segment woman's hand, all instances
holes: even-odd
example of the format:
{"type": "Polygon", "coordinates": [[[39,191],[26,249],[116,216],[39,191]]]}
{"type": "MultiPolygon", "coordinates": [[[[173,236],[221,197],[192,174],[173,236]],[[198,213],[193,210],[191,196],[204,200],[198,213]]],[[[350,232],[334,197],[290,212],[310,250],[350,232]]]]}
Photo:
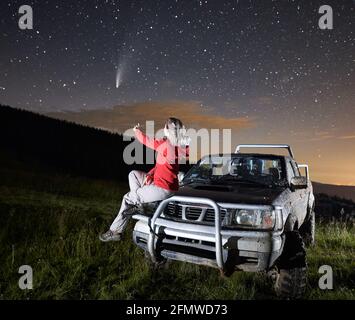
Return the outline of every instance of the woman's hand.
{"type": "Polygon", "coordinates": [[[138,122],[138,124],[134,126],[133,131],[136,132],[136,130],[140,128],[140,124],[138,122]]]}
{"type": "Polygon", "coordinates": [[[144,177],[143,185],[150,185],[153,181],[153,177],[150,175],[146,175],[145,179],[144,177]]]}
{"type": "Polygon", "coordinates": [[[147,184],[147,182],[148,176],[146,175],[143,182],[143,186],[147,184]]]}

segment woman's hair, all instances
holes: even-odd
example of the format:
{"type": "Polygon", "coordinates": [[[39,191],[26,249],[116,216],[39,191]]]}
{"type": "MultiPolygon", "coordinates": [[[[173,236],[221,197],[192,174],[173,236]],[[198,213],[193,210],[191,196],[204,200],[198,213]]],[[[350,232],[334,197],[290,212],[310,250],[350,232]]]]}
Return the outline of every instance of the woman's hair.
{"type": "Polygon", "coordinates": [[[189,144],[189,138],[186,134],[186,130],[184,125],[183,125],[182,121],[176,118],[171,117],[166,120],[165,127],[164,126],[165,135],[172,145],[177,146],[185,146],[189,144]]]}

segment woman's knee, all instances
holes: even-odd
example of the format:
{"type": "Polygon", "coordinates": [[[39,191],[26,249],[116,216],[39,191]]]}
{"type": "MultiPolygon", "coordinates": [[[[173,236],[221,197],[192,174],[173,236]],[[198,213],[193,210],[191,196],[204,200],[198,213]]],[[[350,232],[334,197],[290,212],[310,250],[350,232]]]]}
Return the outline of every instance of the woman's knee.
{"type": "Polygon", "coordinates": [[[136,178],[137,176],[137,170],[133,170],[131,171],[130,171],[128,175],[128,179],[136,178]]]}

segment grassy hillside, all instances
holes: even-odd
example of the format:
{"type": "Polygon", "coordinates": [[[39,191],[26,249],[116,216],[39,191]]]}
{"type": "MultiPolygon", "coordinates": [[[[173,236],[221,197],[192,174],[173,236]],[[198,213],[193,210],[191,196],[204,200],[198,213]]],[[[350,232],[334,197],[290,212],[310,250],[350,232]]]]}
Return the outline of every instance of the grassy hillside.
{"type": "MultiPolygon", "coordinates": [[[[131,238],[132,223],[127,231],[125,241],[118,243],[101,243],[98,239],[99,232],[106,230],[118,207],[121,197],[127,188],[127,184],[84,178],[75,178],[70,176],[35,172],[13,163],[9,166],[1,166],[0,173],[0,299],[189,299],[256,299],[275,298],[270,284],[261,274],[236,273],[230,278],[222,278],[215,269],[178,262],[172,262],[169,267],[159,272],[153,272],[144,258],[142,251],[133,244],[131,238]],[[32,265],[34,275],[34,289],[27,291],[20,290],[18,286],[18,267],[24,264],[32,265]]],[[[327,225],[317,225],[317,245],[308,251],[309,275],[309,282],[305,299],[355,299],[355,250],[355,227],[336,223],[327,225]],[[318,288],[318,268],[324,264],[332,265],[334,272],[334,291],[323,291],[318,288]]]]}

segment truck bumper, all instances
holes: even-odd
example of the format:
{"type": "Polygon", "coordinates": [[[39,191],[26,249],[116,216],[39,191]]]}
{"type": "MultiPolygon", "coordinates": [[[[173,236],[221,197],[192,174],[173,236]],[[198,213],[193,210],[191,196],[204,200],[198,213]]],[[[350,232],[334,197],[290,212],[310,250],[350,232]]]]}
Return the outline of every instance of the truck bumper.
{"type": "MultiPolygon", "coordinates": [[[[185,222],[174,221],[160,217],[159,207],[151,219],[143,215],[136,215],[132,217],[138,220],[134,228],[133,235],[133,240],[137,246],[149,252],[153,261],[155,261],[160,257],[175,260],[210,266],[224,270],[231,267],[237,270],[253,272],[267,270],[272,266],[282,251],[283,239],[280,233],[269,231],[257,231],[235,230],[221,228],[219,224],[214,226],[185,222]]],[[[180,199],[180,197],[174,197],[167,200],[180,200],[191,201],[192,199],[180,199]]],[[[193,201],[200,203],[201,199],[193,198],[193,201]]]]}

